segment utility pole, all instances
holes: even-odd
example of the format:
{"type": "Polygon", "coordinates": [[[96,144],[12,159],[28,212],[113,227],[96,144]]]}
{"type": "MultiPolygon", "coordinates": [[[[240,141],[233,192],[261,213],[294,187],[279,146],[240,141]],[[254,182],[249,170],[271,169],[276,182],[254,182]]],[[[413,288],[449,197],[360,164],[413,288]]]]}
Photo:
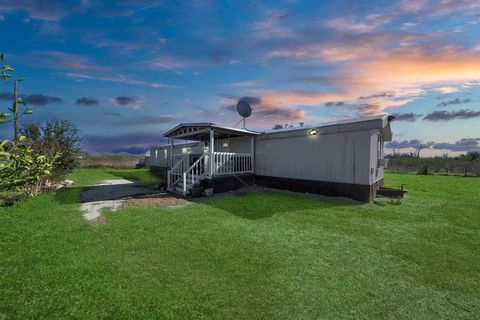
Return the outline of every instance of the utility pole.
{"type": "Polygon", "coordinates": [[[14,118],[14,141],[18,141],[18,81],[16,80],[14,80],[14,104],[12,110],[13,108],[14,118]]]}

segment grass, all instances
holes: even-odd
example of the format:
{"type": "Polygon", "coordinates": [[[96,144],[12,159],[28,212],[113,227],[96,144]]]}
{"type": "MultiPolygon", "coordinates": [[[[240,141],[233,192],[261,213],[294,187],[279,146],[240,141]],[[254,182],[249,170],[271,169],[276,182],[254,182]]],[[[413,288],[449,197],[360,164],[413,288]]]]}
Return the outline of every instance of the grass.
{"type": "Polygon", "coordinates": [[[88,185],[101,180],[112,179],[118,179],[120,178],[129,180],[130,179],[136,180],[145,185],[149,185],[161,183],[161,179],[157,176],[150,174],[149,169],[124,169],[102,168],[95,169],[91,168],[79,168],[72,174],[67,177],[67,179],[71,179],[75,181],[75,185],[83,186],[88,185]]]}
{"type": "MultiPolygon", "coordinates": [[[[78,189],[62,190],[60,198],[47,193],[9,208],[0,208],[0,319],[50,318],[113,319],[149,318],[214,319],[278,319],[359,318],[472,319],[480,315],[480,202],[478,198],[480,179],[474,178],[388,174],[386,180],[388,186],[406,185],[410,195],[398,204],[383,200],[368,204],[345,204],[282,193],[264,192],[224,197],[179,208],[129,207],[106,213],[107,224],[89,224],[83,221],[78,208],[78,189]]],[[[74,174],[74,180],[82,184],[113,177],[137,177],[148,184],[156,180],[145,171],[91,170],[81,169],[74,174]]]]}

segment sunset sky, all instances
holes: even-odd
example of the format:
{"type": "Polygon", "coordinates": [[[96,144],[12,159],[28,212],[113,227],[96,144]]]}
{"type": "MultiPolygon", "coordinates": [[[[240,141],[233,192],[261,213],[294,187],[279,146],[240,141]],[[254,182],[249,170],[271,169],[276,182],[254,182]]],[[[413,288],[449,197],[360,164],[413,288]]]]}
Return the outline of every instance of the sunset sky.
{"type": "MultiPolygon", "coordinates": [[[[233,107],[239,98],[246,97],[255,110],[247,123],[248,129],[269,130],[276,124],[320,124],[326,122],[382,113],[394,114],[398,118],[392,125],[395,141],[388,145],[405,152],[422,142],[430,147],[423,155],[480,151],[480,0],[330,1],[177,1],[137,0],[101,1],[0,0],[0,50],[6,53],[8,62],[15,67],[17,77],[26,76],[29,80],[21,84],[21,95],[35,110],[24,120],[43,121],[55,118],[72,120],[78,125],[84,138],[83,146],[91,152],[144,152],[148,147],[163,144],[162,133],[179,123],[207,121],[232,126],[240,120],[233,107]]],[[[11,101],[12,86],[3,84],[0,90],[0,111],[5,112],[11,101]]],[[[0,127],[0,137],[9,136],[11,129],[5,125],[0,127]]]]}

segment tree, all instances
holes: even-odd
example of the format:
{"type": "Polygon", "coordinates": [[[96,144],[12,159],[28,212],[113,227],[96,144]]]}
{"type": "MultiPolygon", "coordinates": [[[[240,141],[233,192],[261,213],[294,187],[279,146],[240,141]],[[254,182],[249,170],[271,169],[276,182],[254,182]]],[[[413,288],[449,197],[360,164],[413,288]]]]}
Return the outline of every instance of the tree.
{"type": "MultiPolygon", "coordinates": [[[[5,64],[5,54],[2,52],[0,55],[1,66],[0,67],[0,78],[5,81],[8,81],[10,77],[11,77],[14,70],[10,65],[5,64]]],[[[6,122],[9,116],[9,114],[4,113],[0,113],[0,124],[2,124],[6,122]]]]}
{"type": "MultiPolygon", "coordinates": [[[[13,142],[6,139],[0,141],[0,193],[5,191],[14,190],[22,192],[30,196],[35,195],[40,189],[47,177],[51,175],[51,170],[59,154],[45,155],[28,146],[26,136],[18,136],[18,126],[19,104],[24,104],[15,93],[13,107],[8,109],[14,113],[14,134],[15,138],[13,142]]],[[[12,76],[14,69],[9,65],[5,64],[5,55],[1,52],[0,57],[1,64],[0,67],[0,78],[7,82],[12,76]]],[[[0,124],[7,122],[9,115],[4,113],[0,113],[0,124]]],[[[31,113],[28,109],[23,113],[31,113]]]]}
{"type": "MultiPolygon", "coordinates": [[[[18,83],[27,79],[25,78],[21,78],[13,80],[14,88],[13,101],[12,106],[7,109],[13,113],[13,131],[14,141],[18,141],[19,127],[18,125],[19,121],[19,116],[22,114],[31,114],[32,110],[28,107],[25,101],[18,96],[18,83]],[[22,113],[20,109],[20,104],[25,107],[22,113]]],[[[9,65],[5,63],[5,54],[2,52],[0,55],[0,60],[1,64],[0,69],[0,78],[1,78],[8,83],[8,81],[13,75],[14,69],[9,65]]],[[[6,122],[10,115],[5,113],[0,113],[0,124],[6,122]]]]}
{"type": "Polygon", "coordinates": [[[51,156],[60,153],[53,167],[52,174],[52,179],[60,179],[66,174],[74,170],[79,165],[78,158],[81,150],[79,146],[81,140],[78,129],[74,123],[68,120],[53,120],[46,123],[43,127],[37,122],[24,123],[20,132],[28,138],[28,144],[34,149],[38,151],[51,156]]]}
{"type": "Polygon", "coordinates": [[[280,124],[277,124],[271,129],[276,130],[281,129],[284,127],[280,124]]]}
{"type": "Polygon", "coordinates": [[[18,95],[18,82],[25,80],[26,79],[16,79],[18,80],[14,80],[14,101],[11,108],[8,109],[13,113],[13,122],[14,136],[14,140],[17,141],[19,137],[19,120],[20,110],[19,105],[24,105],[25,109],[22,114],[31,114],[32,112],[28,107],[23,99],[19,98],[18,95]]]}

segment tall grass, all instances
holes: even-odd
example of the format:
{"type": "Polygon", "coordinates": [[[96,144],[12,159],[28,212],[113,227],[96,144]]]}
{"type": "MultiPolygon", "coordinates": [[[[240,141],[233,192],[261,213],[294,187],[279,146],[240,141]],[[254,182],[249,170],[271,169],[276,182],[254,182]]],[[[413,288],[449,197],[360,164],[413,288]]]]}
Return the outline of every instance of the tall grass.
{"type": "Polygon", "coordinates": [[[123,153],[121,154],[109,154],[97,155],[85,154],[80,161],[80,167],[85,168],[134,168],[138,164],[140,160],[143,156],[138,155],[134,155],[123,153]]]}
{"type": "Polygon", "coordinates": [[[435,157],[425,158],[406,156],[398,156],[394,157],[390,157],[387,170],[388,172],[405,173],[435,174],[446,175],[480,176],[480,158],[469,159],[465,157],[452,158],[450,157],[435,157]]]}

